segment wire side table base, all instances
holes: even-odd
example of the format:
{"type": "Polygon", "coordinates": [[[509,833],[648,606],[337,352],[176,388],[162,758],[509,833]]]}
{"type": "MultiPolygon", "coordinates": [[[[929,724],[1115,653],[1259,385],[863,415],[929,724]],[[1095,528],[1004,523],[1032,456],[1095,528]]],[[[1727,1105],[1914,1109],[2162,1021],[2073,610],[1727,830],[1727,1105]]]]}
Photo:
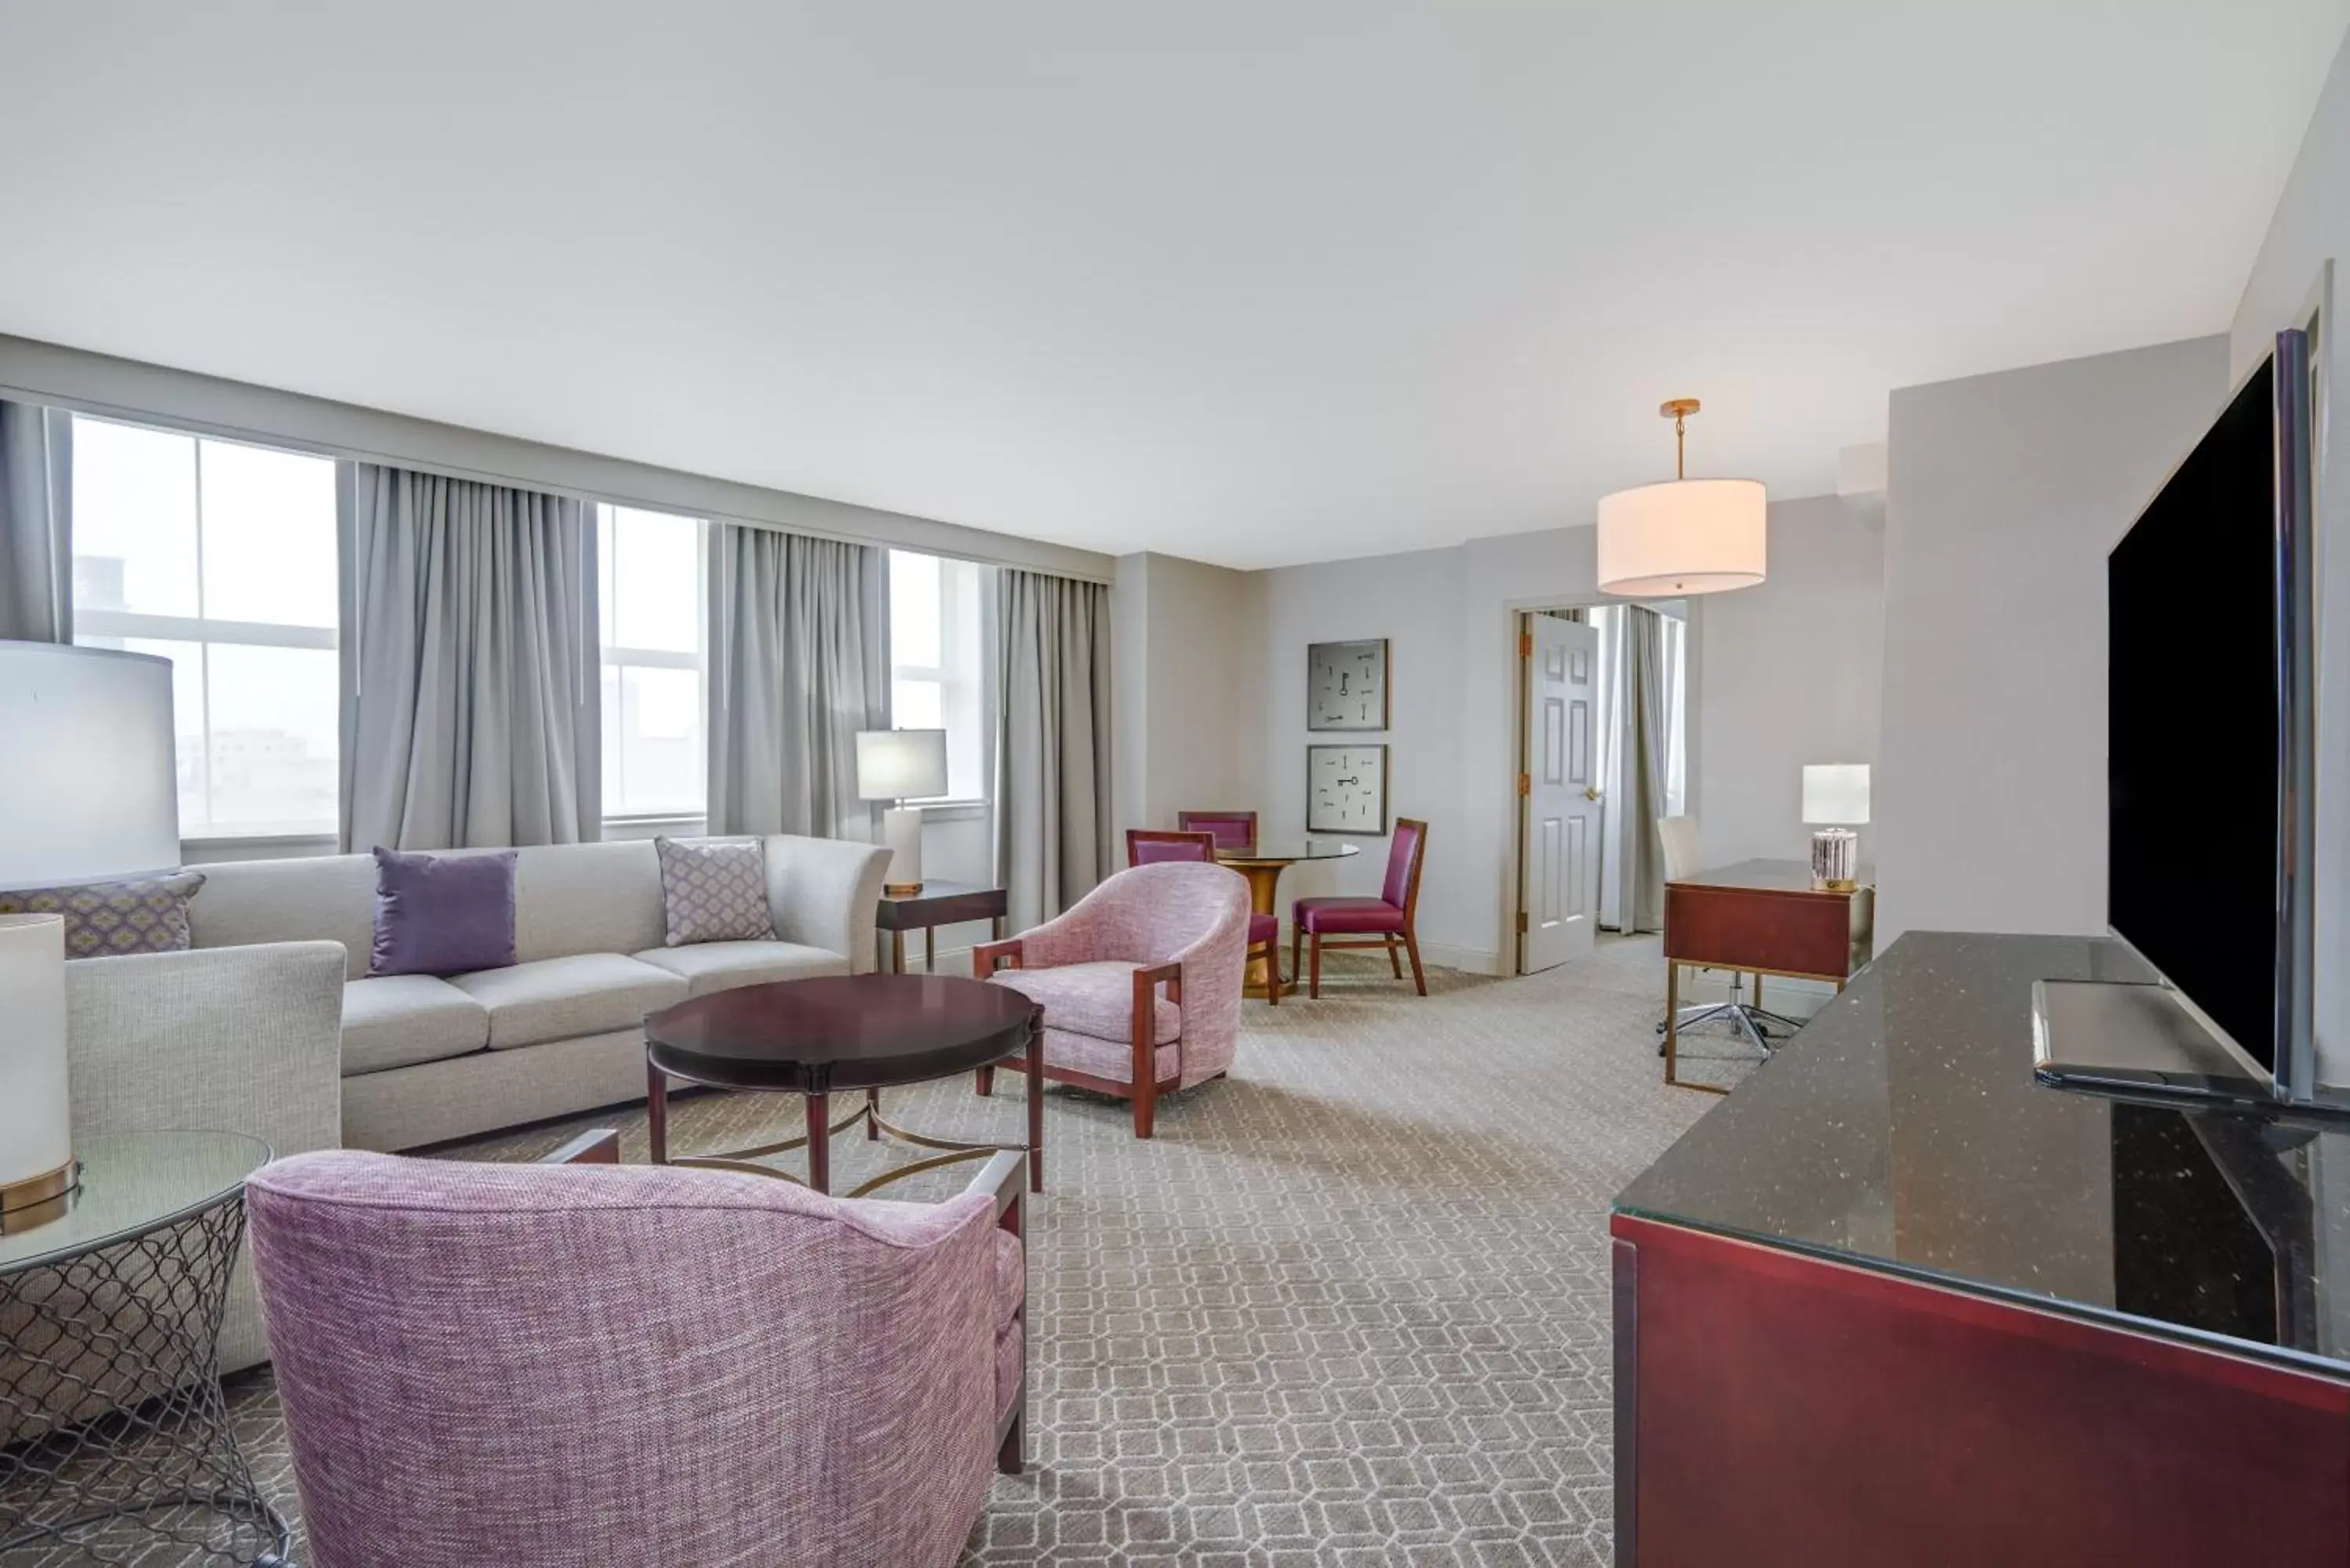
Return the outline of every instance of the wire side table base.
{"type": "Polygon", "coordinates": [[[241,1190],[230,1190],[215,1204],[94,1250],[0,1275],[0,1438],[16,1435],[0,1451],[0,1563],[15,1568],[152,1562],[160,1549],[177,1549],[172,1561],[275,1567],[288,1562],[289,1527],[262,1496],[234,1439],[217,1374],[217,1339],[245,1222],[241,1190]]]}

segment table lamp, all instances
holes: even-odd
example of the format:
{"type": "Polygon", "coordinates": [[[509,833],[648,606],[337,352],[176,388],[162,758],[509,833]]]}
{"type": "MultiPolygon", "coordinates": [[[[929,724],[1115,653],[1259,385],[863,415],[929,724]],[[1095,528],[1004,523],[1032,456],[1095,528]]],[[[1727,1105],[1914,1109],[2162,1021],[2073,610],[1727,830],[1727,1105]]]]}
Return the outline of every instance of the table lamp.
{"type": "Polygon", "coordinates": [[[1869,822],[1870,769],[1867,764],[1805,764],[1803,769],[1803,819],[1806,825],[1824,825],[1812,836],[1812,879],[1815,888],[1850,893],[1857,888],[1857,836],[1849,828],[1869,822]]]}
{"type": "MultiPolygon", "coordinates": [[[[55,888],[176,868],[179,850],[172,663],[160,657],[40,643],[0,642],[0,890],[55,888]]],[[[65,921],[58,914],[0,916],[0,1230],[21,1230],[56,1217],[77,1179],[71,1150],[66,1024],[65,921]]]]}
{"type": "Polygon", "coordinates": [[[883,890],[891,897],[910,897],[920,893],[922,883],[920,855],[921,812],[903,805],[904,800],[942,797],[948,790],[946,733],[942,729],[863,731],[857,735],[858,788],[861,800],[896,802],[883,813],[882,842],[893,852],[883,890]]]}

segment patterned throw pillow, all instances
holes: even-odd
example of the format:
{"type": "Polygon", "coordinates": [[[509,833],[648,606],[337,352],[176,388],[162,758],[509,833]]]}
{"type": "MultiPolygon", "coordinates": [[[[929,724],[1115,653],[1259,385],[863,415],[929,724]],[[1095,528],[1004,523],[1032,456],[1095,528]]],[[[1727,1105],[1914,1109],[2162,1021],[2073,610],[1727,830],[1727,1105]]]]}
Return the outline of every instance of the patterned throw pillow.
{"type": "Polygon", "coordinates": [[[756,838],[688,842],[661,837],[656,839],[662,884],[667,946],[677,946],[720,940],[775,940],[767,896],[764,841],[756,838]]]}
{"type": "Polygon", "coordinates": [[[53,888],[0,892],[0,914],[57,913],[64,915],[67,959],[188,950],[192,945],[188,904],[206,880],[202,873],[180,872],[147,878],[53,888]]]}

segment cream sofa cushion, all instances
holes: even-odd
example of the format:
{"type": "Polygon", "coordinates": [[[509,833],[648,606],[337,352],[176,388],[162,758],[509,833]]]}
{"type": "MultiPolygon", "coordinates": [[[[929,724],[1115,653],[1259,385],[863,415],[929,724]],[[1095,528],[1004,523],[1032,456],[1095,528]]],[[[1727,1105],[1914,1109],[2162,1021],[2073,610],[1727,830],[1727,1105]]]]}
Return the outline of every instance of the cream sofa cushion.
{"type": "Polygon", "coordinates": [[[598,952],[546,959],[452,977],[450,983],[488,1010],[488,1044],[494,1051],[639,1026],[645,1015],[686,998],[688,983],[678,975],[619,953],[598,952]]]}
{"type": "Polygon", "coordinates": [[[850,973],[850,963],[846,957],[816,948],[777,940],[742,940],[716,941],[652,949],[636,954],[637,959],[685,979],[691,995],[763,982],[850,973]]]}
{"type": "Polygon", "coordinates": [[[484,1005],[443,979],[418,974],[364,978],[349,981],[345,988],[342,1018],[342,1074],[348,1076],[447,1058],[480,1050],[487,1044],[490,1021],[484,1005]]]}

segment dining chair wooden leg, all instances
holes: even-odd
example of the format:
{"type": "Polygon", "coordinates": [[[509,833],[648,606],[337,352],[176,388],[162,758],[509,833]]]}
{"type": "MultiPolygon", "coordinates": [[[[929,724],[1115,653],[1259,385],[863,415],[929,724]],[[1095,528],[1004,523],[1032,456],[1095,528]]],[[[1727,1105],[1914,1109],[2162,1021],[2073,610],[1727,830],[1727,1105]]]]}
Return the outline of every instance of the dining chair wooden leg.
{"type": "Polygon", "coordinates": [[[1302,950],[1305,934],[1305,929],[1302,921],[1293,926],[1292,940],[1291,967],[1290,972],[1294,976],[1303,972],[1302,950]]]}
{"type": "Polygon", "coordinates": [[[1398,938],[1392,934],[1386,938],[1385,945],[1390,959],[1394,978],[1400,981],[1403,977],[1402,959],[1398,938]]]}
{"type": "Polygon", "coordinates": [[[992,1064],[979,1067],[975,1071],[975,1087],[977,1095],[982,1097],[992,1096],[994,1082],[994,1068],[992,1064]]]}
{"type": "Polygon", "coordinates": [[[1318,999],[1323,951],[1321,934],[1317,931],[1311,934],[1310,948],[1310,972],[1309,999],[1318,999]]]}
{"type": "Polygon", "coordinates": [[[1263,952],[1266,973],[1266,999],[1270,1006],[1279,1005],[1283,981],[1279,967],[1279,945],[1277,936],[1263,944],[1263,952]]]}
{"type": "Polygon", "coordinates": [[[1416,932],[1407,932],[1404,939],[1410,961],[1414,981],[1418,994],[1424,997],[1428,994],[1421,958],[1417,941],[1416,932]]]}

